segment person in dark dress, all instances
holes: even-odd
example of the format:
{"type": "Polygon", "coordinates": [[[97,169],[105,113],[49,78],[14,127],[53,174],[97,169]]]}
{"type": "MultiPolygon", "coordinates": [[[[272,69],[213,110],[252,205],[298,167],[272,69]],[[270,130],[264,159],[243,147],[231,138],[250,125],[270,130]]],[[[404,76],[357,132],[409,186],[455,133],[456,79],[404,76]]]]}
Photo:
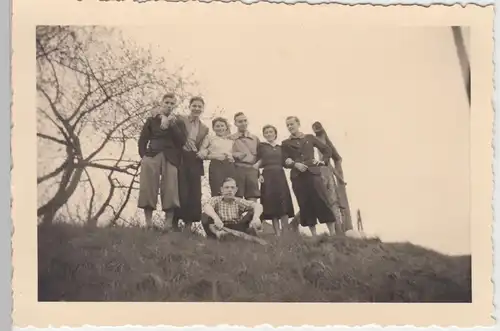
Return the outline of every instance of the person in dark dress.
{"type": "Polygon", "coordinates": [[[291,116],[286,119],[286,124],[291,136],[282,142],[282,155],[285,166],[291,169],[290,177],[292,183],[292,187],[298,202],[300,210],[300,225],[309,227],[312,235],[316,235],[316,225],[318,221],[321,223],[326,224],[331,235],[335,234],[335,229],[334,225],[336,220],[333,210],[330,206],[328,194],[321,175],[321,166],[328,165],[328,161],[331,157],[332,153],[331,149],[325,144],[324,144],[313,135],[300,133],[300,121],[296,116],[291,116]],[[322,153],[326,161],[322,162],[314,158],[314,149],[315,147],[322,153]]]}
{"type": "Polygon", "coordinates": [[[279,236],[282,231],[286,231],[288,228],[289,217],[294,217],[294,210],[290,191],[283,166],[283,161],[281,147],[276,141],[277,137],[277,129],[271,125],[267,125],[263,127],[263,135],[266,141],[259,143],[257,150],[257,163],[253,166],[257,169],[263,168],[260,178],[261,186],[260,202],[263,206],[263,213],[260,218],[263,220],[272,220],[273,227],[276,235],[279,236]],[[282,230],[280,232],[280,220],[282,230]]]}
{"type": "Polygon", "coordinates": [[[200,157],[206,160],[210,160],[209,169],[209,174],[208,178],[211,191],[211,196],[221,196],[221,188],[224,181],[227,177],[236,178],[235,161],[232,155],[233,151],[233,141],[230,137],[229,123],[225,118],[217,117],[212,120],[212,127],[215,133],[215,135],[207,137],[203,142],[200,148],[200,157]]]}
{"type": "Polygon", "coordinates": [[[197,96],[192,98],[189,103],[190,115],[182,117],[187,129],[187,140],[182,150],[182,158],[178,173],[179,183],[179,190],[180,208],[175,209],[175,215],[173,224],[174,230],[179,230],[179,220],[182,219],[186,229],[191,229],[192,222],[198,222],[201,220],[202,208],[201,203],[202,195],[201,178],[204,174],[204,169],[202,156],[199,151],[203,142],[207,138],[209,131],[208,127],[200,121],[200,117],[204,110],[205,103],[203,98],[197,96]]]}

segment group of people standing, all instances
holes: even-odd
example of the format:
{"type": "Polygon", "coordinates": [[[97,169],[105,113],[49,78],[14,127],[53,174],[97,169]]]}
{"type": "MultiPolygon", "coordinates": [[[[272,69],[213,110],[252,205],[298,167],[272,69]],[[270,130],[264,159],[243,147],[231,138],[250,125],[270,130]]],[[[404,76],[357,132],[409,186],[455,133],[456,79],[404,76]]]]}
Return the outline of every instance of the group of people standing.
{"type": "MultiPolygon", "coordinates": [[[[296,215],[284,168],[291,169],[290,176],[293,191],[297,199],[300,211],[300,225],[308,227],[315,236],[317,222],[327,224],[330,235],[341,229],[341,210],[334,177],[343,182],[330,163],[330,159],[340,163],[341,158],[319,122],[313,124],[315,135],[301,133],[300,120],[293,115],[285,119],[290,136],[279,144],[277,140],[278,130],[273,124],[262,127],[263,142],[248,130],[248,118],[240,111],[233,117],[237,132],[231,134],[228,120],[219,116],[211,121],[214,135],[209,135],[209,128],[199,120],[206,103],[202,97],[192,97],[189,102],[189,115],[183,116],[173,113],[177,103],[175,94],[168,93],[162,99],[161,105],[145,123],[138,141],[141,165],[138,207],[144,210],[147,225],[152,226],[152,216],[160,192],[162,209],[165,213],[164,229],[178,229],[181,218],[188,228],[192,223],[201,221],[207,236],[212,237],[223,227],[253,234],[260,228],[263,220],[272,220],[276,235],[289,228],[289,220],[296,215]],[[202,194],[201,179],[204,174],[204,160],[209,161],[208,177],[212,198],[202,207],[202,194]]],[[[291,229],[297,229],[292,221],[291,229]]]]}

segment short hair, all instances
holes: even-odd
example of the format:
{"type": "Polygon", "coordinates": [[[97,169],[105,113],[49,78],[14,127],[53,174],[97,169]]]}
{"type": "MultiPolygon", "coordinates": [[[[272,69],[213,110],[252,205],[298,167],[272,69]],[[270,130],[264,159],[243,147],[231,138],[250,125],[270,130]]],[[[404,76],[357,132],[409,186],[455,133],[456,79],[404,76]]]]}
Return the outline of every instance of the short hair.
{"type": "Polygon", "coordinates": [[[275,133],[275,134],[277,138],[277,128],[275,126],[268,124],[269,125],[265,125],[262,130],[263,135],[265,131],[265,130],[271,128],[269,129],[273,129],[275,133]]]}
{"type": "Polygon", "coordinates": [[[296,116],[289,116],[286,118],[286,122],[287,121],[291,119],[294,119],[296,122],[300,124],[300,121],[298,117],[296,116]]]}
{"type": "Polygon", "coordinates": [[[228,120],[222,117],[217,117],[212,120],[212,128],[214,127],[217,122],[221,122],[225,124],[228,130],[229,130],[229,125],[228,120]]]}
{"type": "Polygon", "coordinates": [[[222,183],[222,187],[225,183],[230,182],[234,182],[235,186],[236,184],[236,180],[234,178],[230,177],[226,177],[223,181],[222,183]]]}
{"type": "Polygon", "coordinates": [[[171,98],[176,99],[176,97],[174,93],[170,92],[169,92],[165,94],[164,95],[162,98],[162,100],[164,100],[168,98],[171,98]]]}
{"type": "Polygon", "coordinates": [[[236,120],[236,118],[240,116],[245,115],[243,112],[238,112],[234,115],[233,119],[236,120]]]}
{"type": "Polygon", "coordinates": [[[202,103],[204,106],[205,104],[204,99],[200,96],[194,96],[193,98],[192,96],[189,102],[189,106],[191,106],[194,102],[198,101],[202,103]]]}

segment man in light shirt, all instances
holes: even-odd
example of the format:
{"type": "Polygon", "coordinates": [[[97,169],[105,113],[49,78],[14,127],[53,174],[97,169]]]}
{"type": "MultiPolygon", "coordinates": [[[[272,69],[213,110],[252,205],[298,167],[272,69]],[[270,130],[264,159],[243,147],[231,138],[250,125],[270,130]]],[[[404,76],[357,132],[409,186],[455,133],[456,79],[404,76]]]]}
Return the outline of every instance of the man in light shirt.
{"type": "Polygon", "coordinates": [[[260,142],[259,138],[248,131],[248,120],[245,114],[241,112],[239,112],[234,115],[234,120],[235,126],[239,129],[230,137],[234,141],[233,148],[233,156],[235,161],[236,175],[236,181],[238,189],[236,196],[239,197],[243,197],[248,200],[255,201],[260,197],[259,180],[259,171],[252,166],[257,162],[257,148],[260,142]]]}

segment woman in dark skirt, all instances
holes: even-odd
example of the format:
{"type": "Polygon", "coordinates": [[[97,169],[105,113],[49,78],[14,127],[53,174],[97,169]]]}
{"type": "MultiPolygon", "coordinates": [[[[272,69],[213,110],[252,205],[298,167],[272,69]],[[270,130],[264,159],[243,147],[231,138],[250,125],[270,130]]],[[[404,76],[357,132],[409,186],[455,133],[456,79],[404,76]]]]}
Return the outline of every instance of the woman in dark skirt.
{"type": "Polygon", "coordinates": [[[293,217],[294,213],[290,190],[288,185],[283,167],[283,162],[281,146],[276,143],[277,133],[277,129],[273,126],[267,125],[263,127],[263,135],[266,141],[258,144],[257,155],[258,162],[253,166],[258,169],[262,167],[261,184],[261,194],[260,201],[263,206],[262,220],[272,220],[274,231],[277,236],[281,235],[280,226],[280,219],[283,232],[288,228],[289,217],[293,217]]]}
{"type": "Polygon", "coordinates": [[[221,195],[220,190],[225,179],[229,177],[232,178],[236,178],[236,172],[234,164],[234,159],[232,155],[233,144],[234,142],[229,138],[230,132],[228,121],[220,116],[212,120],[212,127],[216,135],[206,139],[200,149],[200,155],[203,159],[210,160],[209,169],[209,183],[211,191],[211,196],[217,196],[221,195]]]}
{"type": "Polygon", "coordinates": [[[300,211],[300,225],[309,227],[312,235],[316,235],[316,225],[318,221],[321,223],[326,224],[331,235],[335,234],[335,229],[334,225],[336,220],[334,213],[330,205],[330,198],[324,184],[321,169],[320,167],[327,165],[332,153],[331,149],[325,144],[324,144],[313,135],[303,133],[299,131],[300,123],[298,117],[287,117],[286,124],[291,136],[282,142],[282,155],[286,167],[292,169],[290,175],[292,183],[292,187],[298,202],[300,211]],[[315,146],[323,155],[326,161],[325,163],[314,159],[314,150],[315,146]]]}

